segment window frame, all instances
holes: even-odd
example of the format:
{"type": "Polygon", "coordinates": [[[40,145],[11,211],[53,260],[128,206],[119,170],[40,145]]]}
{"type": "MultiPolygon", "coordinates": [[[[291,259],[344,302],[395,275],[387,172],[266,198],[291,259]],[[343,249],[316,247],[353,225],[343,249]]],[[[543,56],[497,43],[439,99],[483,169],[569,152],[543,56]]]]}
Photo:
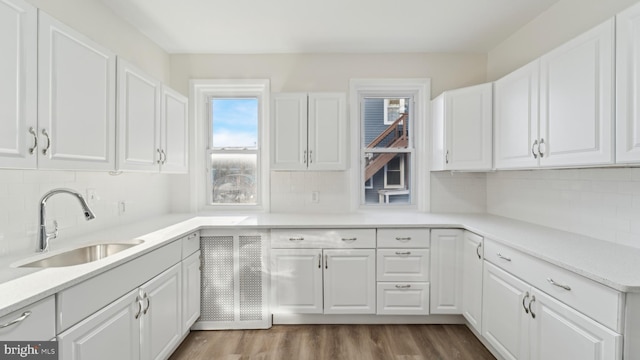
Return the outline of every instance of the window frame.
{"type": "MultiPolygon", "coordinates": [[[[383,112],[383,121],[384,125],[390,125],[396,120],[394,119],[389,119],[388,116],[389,100],[391,100],[391,98],[386,98],[384,99],[383,112]]],[[[402,107],[406,107],[405,100],[404,98],[400,99],[399,98],[400,102],[399,107],[402,108],[402,107]]]]}
{"type": "Polygon", "coordinates": [[[352,142],[351,147],[351,167],[350,171],[351,185],[351,211],[383,209],[387,211],[391,209],[429,211],[430,207],[429,191],[430,183],[429,169],[430,165],[429,149],[430,139],[430,127],[428,123],[430,111],[430,91],[431,81],[427,78],[415,78],[411,79],[350,79],[350,110],[352,142]],[[373,151],[364,147],[363,140],[364,135],[363,126],[363,99],[370,97],[395,98],[412,98],[409,104],[413,130],[410,134],[409,148],[405,149],[384,148],[373,151]],[[410,157],[410,174],[411,200],[409,204],[391,204],[365,203],[364,164],[365,154],[370,152],[407,153],[410,157]]]}
{"type": "MultiPolygon", "coordinates": [[[[190,197],[188,206],[190,211],[196,212],[201,211],[269,211],[270,203],[269,151],[270,147],[268,122],[270,98],[270,80],[266,79],[199,79],[190,81],[190,105],[192,109],[192,119],[195,131],[190,134],[191,151],[194,155],[189,178],[190,197]],[[255,204],[234,203],[230,204],[213,204],[211,173],[211,153],[216,152],[212,143],[212,114],[209,102],[211,98],[258,98],[258,141],[256,179],[258,186],[256,190],[257,199],[255,204]]],[[[232,149],[224,151],[228,153],[239,149],[232,149]]]]}
{"type": "Polygon", "coordinates": [[[405,182],[405,156],[399,158],[399,170],[388,170],[388,163],[384,165],[384,187],[387,189],[404,189],[406,185],[405,182]],[[389,185],[388,180],[388,175],[389,171],[396,171],[400,174],[399,178],[401,182],[397,185],[389,185]]]}

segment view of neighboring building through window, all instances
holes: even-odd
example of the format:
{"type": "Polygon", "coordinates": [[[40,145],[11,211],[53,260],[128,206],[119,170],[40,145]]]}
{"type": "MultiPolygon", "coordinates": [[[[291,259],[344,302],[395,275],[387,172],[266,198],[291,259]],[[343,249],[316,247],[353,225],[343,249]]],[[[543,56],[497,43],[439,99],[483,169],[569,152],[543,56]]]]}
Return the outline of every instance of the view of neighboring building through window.
{"type": "Polygon", "coordinates": [[[392,98],[364,97],[362,120],[362,162],[364,204],[412,204],[410,173],[413,150],[413,142],[411,134],[410,98],[392,98]]]}
{"type": "Polygon", "coordinates": [[[209,185],[210,193],[210,204],[215,205],[236,204],[255,205],[259,203],[259,167],[260,151],[258,139],[259,129],[259,102],[257,98],[217,98],[210,98],[210,123],[211,127],[209,152],[210,164],[210,181],[209,185]]]}

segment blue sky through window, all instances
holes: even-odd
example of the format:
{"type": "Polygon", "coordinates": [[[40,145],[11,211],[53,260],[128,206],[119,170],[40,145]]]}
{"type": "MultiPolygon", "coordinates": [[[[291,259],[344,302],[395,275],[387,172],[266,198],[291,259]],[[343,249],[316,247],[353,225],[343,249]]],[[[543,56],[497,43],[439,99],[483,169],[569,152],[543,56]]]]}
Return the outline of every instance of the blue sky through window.
{"type": "Polygon", "coordinates": [[[254,98],[218,98],[211,101],[212,110],[213,148],[231,147],[234,148],[257,148],[258,122],[258,99],[254,98]]]}

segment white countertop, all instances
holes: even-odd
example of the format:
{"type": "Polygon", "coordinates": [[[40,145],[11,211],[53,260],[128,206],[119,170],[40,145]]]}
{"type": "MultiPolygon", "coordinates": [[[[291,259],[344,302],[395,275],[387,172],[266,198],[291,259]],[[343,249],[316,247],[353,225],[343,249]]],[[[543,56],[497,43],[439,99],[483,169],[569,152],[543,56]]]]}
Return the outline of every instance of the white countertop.
{"type": "Polygon", "coordinates": [[[98,233],[60,242],[52,241],[50,254],[82,244],[106,242],[124,242],[136,239],[143,239],[144,243],[98,261],[86,264],[59,268],[36,269],[15,268],[16,265],[27,263],[44,256],[32,253],[15,254],[0,259],[0,317],[8,313],[74,285],[149,252],[192,231],[207,228],[241,229],[310,228],[347,227],[352,228],[401,227],[463,228],[505,244],[623,292],[640,292],[640,249],[625,246],[515,220],[484,214],[438,214],[411,212],[363,212],[339,214],[283,214],[278,213],[225,216],[211,215],[168,215],[130,225],[102,231],[98,233]]]}

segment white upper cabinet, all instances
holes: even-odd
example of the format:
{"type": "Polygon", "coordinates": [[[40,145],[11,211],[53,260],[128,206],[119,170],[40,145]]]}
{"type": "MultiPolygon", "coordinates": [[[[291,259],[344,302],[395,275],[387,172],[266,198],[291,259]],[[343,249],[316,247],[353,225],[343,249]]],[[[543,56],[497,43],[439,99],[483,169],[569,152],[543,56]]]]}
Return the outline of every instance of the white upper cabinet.
{"type": "Polygon", "coordinates": [[[271,152],[272,160],[272,169],[277,170],[342,170],[346,169],[347,148],[346,97],[344,93],[278,93],[272,95],[272,148],[271,152]]]}
{"type": "Polygon", "coordinates": [[[118,169],[129,171],[144,171],[176,173],[186,173],[188,168],[188,124],[187,110],[188,102],[187,98],[161,84],[161,82],[148,75],[123,59],[118,58],[118,169]]]}
{"type": "Polygon", "coordinates": [[[22,0],[0,0],[0,67],[0,168],[36,168],[37,164],[36,134],[37,128],[37,9],[22,0]]]}
{"type": "Polygon", "coordinates": [[[620,13],[616,19],[617,28],[616,33],[616,163],[635,163],[640,162],[640,115],[638,111],[640,78],[640,3],[620,13]]]}
{"type": "Polygon", "coordinates": [[[119,170],[158,170],[158,163],[160,159],[160,137],[161,83],[121,58],[118,58],[118,139],[118,161],[117,166],[119,170]]]}
{"type": "Polygon", "coordinates": [[[571,166],[609,164],[613,163],[614,89],[614,19],[611,19],[541,57],[540,62],[540,126],[539,153],[541,166],[571,166]]]}
{"type": "Polygon", "coordinates": [[[431,170],[490,170],[492,166],[492,83],[479,85],[445,92],[433,101],[433,115],[438,117],[433,119],[434,138],[433,146],[434,162],[431,170]]]}
{"type": "Polygon", "coordinates": [[[498,80],[494,84],[494,137],[495,165],[496,169],[529,168],[538,166],[538,155],[535,151],[538,145],[539,59],[498,80]]]}
{"type": "Polygon", "coordinates": [[[163,85],[162,91],[161,131],[160,168],[162,173],[188,173],[188,99],[179,93],[163,85]]]}
{"type": "Polygon", "coordinates": [[[39,155],[38,168],[54,169],[115,170],[115,98],[116,64],[115,55],[110,51],[56,20],[44,12],[39,13],[38,66],[38,91],[39,155]]]}

